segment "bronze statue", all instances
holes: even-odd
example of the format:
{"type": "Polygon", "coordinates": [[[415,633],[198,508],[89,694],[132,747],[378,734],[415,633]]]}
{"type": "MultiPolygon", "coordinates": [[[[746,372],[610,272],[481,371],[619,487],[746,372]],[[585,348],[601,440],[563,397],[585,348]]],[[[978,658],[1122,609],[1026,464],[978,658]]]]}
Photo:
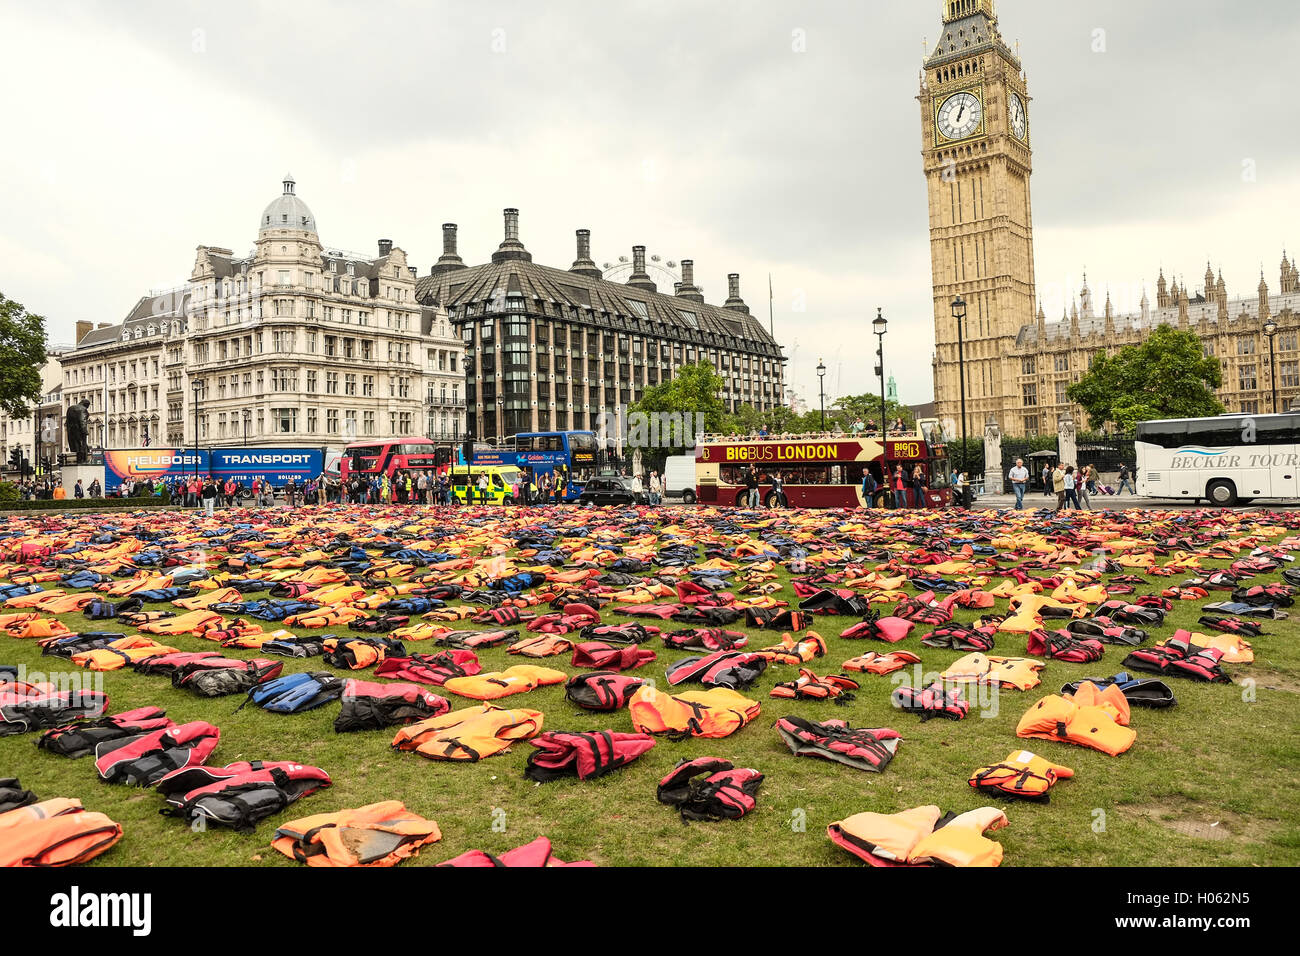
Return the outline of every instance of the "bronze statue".
{"type": "Polygon", "coordinates": [[[89,436],[89,399],[84,399],[79,403],[71,406],[66,413],[65,426],[69,450],[75,453],[78,465],[89,462],[90,452],[88,440],[89,436]]]}

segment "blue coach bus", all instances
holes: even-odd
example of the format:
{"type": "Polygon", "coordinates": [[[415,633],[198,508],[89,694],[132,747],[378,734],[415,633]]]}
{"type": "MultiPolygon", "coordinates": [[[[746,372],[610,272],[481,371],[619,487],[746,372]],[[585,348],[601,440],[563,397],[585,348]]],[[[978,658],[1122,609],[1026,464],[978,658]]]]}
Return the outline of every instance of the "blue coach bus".
{"type": "MultiPolygon", "coordinates": [[[[556,431],[554,432],[520,433],[510,438],[510,446],[503,449],[476,447],[473,454],[472,466],[514,466],[538,479],[547,474],[554,474],[558,469],[566,478],[565,501],[576,499],[587,479],[598,472],[600,458],[598,441],[593,431],[556,431]]],[[[458,465],[465,466],[463,454],[458,454],[458,465]]]]}

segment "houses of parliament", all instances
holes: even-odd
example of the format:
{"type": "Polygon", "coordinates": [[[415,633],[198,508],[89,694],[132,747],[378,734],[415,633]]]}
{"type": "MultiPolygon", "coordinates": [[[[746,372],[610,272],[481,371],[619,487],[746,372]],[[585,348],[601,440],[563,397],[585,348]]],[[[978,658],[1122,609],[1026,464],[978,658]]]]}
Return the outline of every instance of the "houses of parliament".
{"type": "Polygon", "coordinates": [[[1055,433],[1058,420],[1068,413],[1081,428],[1101,427],[1068,401],[1065,390],[1085,372],[1095,356],[1139,343],[1156,327],[1165,323],[1197,334],[1206,355],[1219,358],[1223,375],[1219,398],[1231,412],[1270,413],[1275,383],[1279,410],[1300,395],[1300,271],[1284,251],[1277,285],[1272,289],[1263,274],[1253,295],[1230,295],[1224,277],[1208,265],[1199,291],[1157,275],[1154,305],[1144,292],[1138,313],[1116,314],[1109,297],[1098,307],[1086,278],[1078,296],[1062,319],[1049,322],[1036,298],[1030,182],[1032,171],[1032,120],[1026,76],[1019,58],[999,34],[995,0],[945,0],[941,38],[924,63],[920,89],[924,170],[927,179],[936,349],[933,364],[937,415],[960,425],[959,337],[951,303],[959,293],[968,306],[962,327],[968,435],[981,435],[988,420],[995,420],[1005,435],[1055,433]],[[1276,384],[1264,326],[1275,327],[1276,384]]]}

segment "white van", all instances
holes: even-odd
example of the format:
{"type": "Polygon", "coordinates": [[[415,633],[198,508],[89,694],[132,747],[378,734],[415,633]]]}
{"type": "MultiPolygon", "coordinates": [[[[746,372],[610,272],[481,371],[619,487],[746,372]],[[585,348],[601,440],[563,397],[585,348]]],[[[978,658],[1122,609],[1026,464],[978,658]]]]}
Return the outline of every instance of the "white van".
{"type": "Polygon", "coordinates": [[[681,497],[685,504],[693,504],[696,500],[696,471],[694,455],[670,456],[665,462],[664,479],[665,497],[681,497]]]}

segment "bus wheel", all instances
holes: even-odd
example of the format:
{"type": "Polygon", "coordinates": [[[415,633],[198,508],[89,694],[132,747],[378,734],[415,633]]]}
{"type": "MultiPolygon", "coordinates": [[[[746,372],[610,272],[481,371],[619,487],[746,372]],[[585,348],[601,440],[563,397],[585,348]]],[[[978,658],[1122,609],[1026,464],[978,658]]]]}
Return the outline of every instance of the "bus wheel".
{"type": "Polygon", "coordinates": [[[1229,480],[1217,480],[1212,482],[1207,486],[1206,493],[1207,500],[1216,507],[1231,507],[1237,503],[1237,495],[1235,485],[1229,480]]]}
{"type": "Polygon", "coordinates": [[[747,505],[747,491],[743,491],[738,493],[735,500],[735,506],[738,508],[745,508],[747,505]]]}
{"type": "Polygon", "coordinates": [[[771,491],[766,498],[765,504],[768,509],[772,509],[785,507],[783,496],[771,491]]]}
{"type": "Polygon", "coordinates": [[[689,505],[694,504],[696,500],[696,496],[693,490],[688,489],[683,491],[682,498],[683,503],[689,505]]]}

